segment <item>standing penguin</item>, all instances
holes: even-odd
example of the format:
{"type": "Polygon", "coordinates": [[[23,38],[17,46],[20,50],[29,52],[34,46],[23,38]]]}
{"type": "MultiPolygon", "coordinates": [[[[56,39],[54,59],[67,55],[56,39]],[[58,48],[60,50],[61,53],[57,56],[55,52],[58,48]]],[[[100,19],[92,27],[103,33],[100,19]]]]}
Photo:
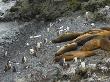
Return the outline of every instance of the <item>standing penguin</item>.
{"type": "Polygon", "coordinates": [[[37,53],[38,49],[36,46],[34,46],[29,50],[30,54],[31,55],[36,56],[36,51],[37,53]]]}
{"type": "Polygon", "coordinates": [[[92,28],[96,28],[96,27],[95,23],[91,23],[92,28]]]}
{"type": "Polygon", "coordinates": [[[70,66],[71,65],[65,62],[65,58],[62,58],[59,63],[59,65],[63,67],[63,69],[68,69],[70,66]]]}
{"type": "Polygon", "coordinates": [[[16,68],[17,67],[13,66],[12,71],[15,72],[16,72],[16,68]]]}
{"type": "Polygon", "coordinates": [[[7,57],[8,53],[9,52],[5,51],[4,56],[5,57],[7,57]]]}
{"type": "Polygon", "coordinates": [[[5,72],[11,69],[12,65],[11,66],[11,61],[8,61],[6,65],[5,64],[4,72],[5,72]]]}
{"type": "Polygon", "coordinates": [[[26,63],[27,60],[25,56],[23,56],[22,61],[22,63],[26,63]]]}

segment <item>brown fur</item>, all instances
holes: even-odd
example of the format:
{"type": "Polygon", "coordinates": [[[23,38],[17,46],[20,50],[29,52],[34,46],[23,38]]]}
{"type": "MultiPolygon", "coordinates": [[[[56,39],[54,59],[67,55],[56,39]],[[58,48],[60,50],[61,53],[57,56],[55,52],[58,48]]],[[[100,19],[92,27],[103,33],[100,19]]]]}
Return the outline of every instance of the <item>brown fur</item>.
{"type": "Polygon", "coordinates": [[[107,38],[103,39],[101,39],[101,49],[103,50],[110,51],[110,40],[107,38]]]}
{"type": "Polygon", "coordinates": [[[62,55],[63,53],[74,50],[77,48],[77,43],[70,43],[72,44],[67,44],[60,48],[55,55],[56,56],[62,55]]]}
{"type": "Polygon", "coordinates": [[[86,32],[84,32],[84,34],[88,33],[89,34],[94,34],[104,31],[102,29],[98,29],[94,28],[96,29],[92,29],[86,32]]]}
{"type": "Polygon", "coordinates": [[[58,43],[68,41],[72,40],[83,34],[82,32],[75,32],[77,33],[73,32],[68,32],[64,33],[56,38],[57,39],[52,40],[52,43],[58,43]]]}
{"type": "Polygon", "coordinates": [[[87,42],[82,46],[80,50],[83,51],[89,51],[97,49],[101,47],[100,43],[100,39],[93,39],[87,42]]]}
{"type": "Polygon", "coordinates": [[[104,30],[103,31],[96,34],[97,35],[102,38],[110,37],[110,31],[104,30]]]}
{"type": "Polygon", "coordinates": [[[74,59],[75,57],[79,58],[83,58],[95,55],[96,54],[92,51],[70,51],[72,52],[68,52],[63,54],[59,56],[56,56],[55,58],[55,62],[57,62],[61,60],[63,58],[65,58],[65,61],[70,61],[74,59]]]}
{"type": "Polygon", "coordinates": [[[102,27],[99,29],[110,31],[110,27],[102,27]]]}
{"type": "Polygon", "coordinates": [[[73,40],[72,42],[76,42],[79,46],[83,45],[83,44],[97,36],[98,35],[92,34],[87,34],[89,33],[82,35],[73,40]]]}

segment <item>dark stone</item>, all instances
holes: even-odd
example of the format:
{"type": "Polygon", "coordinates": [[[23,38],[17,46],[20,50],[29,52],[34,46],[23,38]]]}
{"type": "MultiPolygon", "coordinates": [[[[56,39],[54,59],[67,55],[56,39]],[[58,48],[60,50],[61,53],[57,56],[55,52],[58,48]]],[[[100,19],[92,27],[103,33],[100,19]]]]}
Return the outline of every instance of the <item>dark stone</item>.
{"type": "Polygon", "coordinates": [[[71,79],[70,78],[70,76],[65,74],[62,76],[62,79],[67,80],[71,79]]]}

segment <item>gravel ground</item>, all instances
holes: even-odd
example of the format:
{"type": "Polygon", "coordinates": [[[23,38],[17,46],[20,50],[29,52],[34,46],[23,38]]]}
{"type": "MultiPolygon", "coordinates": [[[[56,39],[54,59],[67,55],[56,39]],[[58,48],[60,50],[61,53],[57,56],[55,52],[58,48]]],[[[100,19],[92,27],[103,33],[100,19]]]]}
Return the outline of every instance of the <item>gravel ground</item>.
{"type": "MultiPolygon", "coordinates": [[[[102,50],[95,50],[97,54],[98,55],[94,56],[88,58],[82,59],[78,59],[78,62],[73,62],[75,61],[67,62],[70,64],[70,68],[67,70],[63,70],[61,66],[59,66],[59,64],[53,62],[55,52],[59,49],[59,47],[65,44],[65,41],[64,43],[54,44],[49,43],[50,40],[58,36],[58,28],[63,27],[64,29],[68,27],[70,27],[70,29],[69,31],[79,32],[86,31],[92,28],[90,24],[93,22],[86,22],[85,19],[80,13],[76,12],[71,17],[67,17],[59,18],[55,21],[51,22],[37,21],[34,21],[22,23],[12,26],[16,26],[17,28],[14,32],[13,36],[11,40],[11,44],[10,42],[5,42],[8,40],[4,39],[5,41],[1,43],[0,50],[1,48],[0,61],[0,82],[74,82],[108,82],[110,81],[109,76],[109,68],[106,69],[106,63],[110,62],[109,54],[110,53],[102,50]],[[92,73],[90,77],[86,77],[86,78],[81,77],[78,79],[76,78],[80,76],[75,76],[75,72],[80,70],[81,69],[77,70],[80,66],[80,61],[85,62],[86,66],[92,65],[96,65],[96,64],[101,62],[100,66],[104,68],[103,69],[97,70],[94,71],[96,72],[90,72],[92,73]],[[6,72],[3,71],[4,67],[4,66],[9,59],[11,61],[13,66],[15,66],[15,67],[17,71],[16,72],[12,72],[12,69],[6,72]],[[34,46],[36,46],[38,42],[42,42],[41,48],[38,50],[36,56],[35,56],[29,54],[29,49],[30,49],[34,46]],[[27,58],[27,62],[23,64],[21,62],[23,56],[24,56],[27,58]],[[37,38],[31,38],[30,40],[30,36],[35,36],[37,35],[41,35],[41,37],[37,38]],[[7,56],[5,57],[3,56],[6,51],[8,52],[7,56]],[[47,38],[47,42],[44,42],[45,38],[47,38]],[[50,30],[48,33],[47,28],[50,28],[50,30]],[[30,45],[25,45],[28,43],[30,45]]],[[[96,27],[99,28],[105,26],[109,26],[110,24],[102,22],[99,22],[95,23],[96,27]]]]}

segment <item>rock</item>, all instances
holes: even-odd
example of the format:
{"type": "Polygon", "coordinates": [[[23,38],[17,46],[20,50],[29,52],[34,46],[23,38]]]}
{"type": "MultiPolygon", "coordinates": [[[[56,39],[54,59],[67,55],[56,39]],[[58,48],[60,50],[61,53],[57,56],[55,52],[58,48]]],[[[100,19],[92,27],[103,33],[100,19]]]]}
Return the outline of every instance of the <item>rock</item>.
{"type": "Polygon", "coordinates": [[[10,0],[2,0],[2,2],[6,2],[5,3],[9,1],[10,0]]]}
{"type": "Polygon", "coordinates": [[[17,7],[12,7],[10,10],[10,12],[15,12],[19,10],[19,8],[17,7]]]}
{"type": "Polygon", "coordinates": [[[68,1],[69,5],[69,8],[74,11],[77,10],[81,9],[80,8],[81,2],[77,0],[70,0],[68,1]]]}
{"type": "Polygon", "coordinates": [[[98,8],[100,8],[104,7],[107,3],[107,1],[105,0],[90,0],[87,2],[85,2],[81,4],[82,10],[86,11],[84,10],[89,11],[93,12],[98,10],[98,8]]]}

